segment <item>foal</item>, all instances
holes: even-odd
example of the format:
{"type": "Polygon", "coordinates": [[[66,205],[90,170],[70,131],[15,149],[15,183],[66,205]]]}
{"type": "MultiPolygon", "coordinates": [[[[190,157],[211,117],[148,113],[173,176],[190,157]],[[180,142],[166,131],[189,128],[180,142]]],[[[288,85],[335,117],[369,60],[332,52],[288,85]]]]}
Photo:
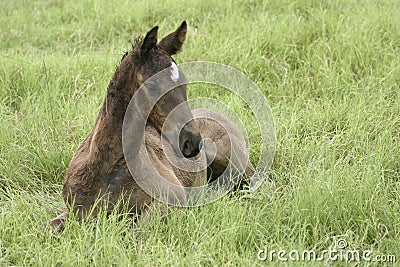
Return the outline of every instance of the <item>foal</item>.
{"type": "MultiPolygon", "coordinates": [[[[50,226],[57,230],[62,230],[70,212],[74,213],[79,221],[90,215],[95,217],[101,206],[95,201],[106,202],[107,211],[111,211],[120,197],[131,212],[142,212],[155,201],[153,192],[144,191],[138,183],[155,184],[154,190],[167,191],[166,202],[184,204],[187,200],[187,192],[182,188],[206,184],[207,180],[207,164],[216,169],[213,174],[220,173],[228,166],[231,147],[221,135],[213,135],[214,131],[219,133],[223,132],[215,122],[205,119],[194,119],[187,103],[186,84],[178,81],[185,78],[179,70],[171,56],[180,51],[186,38],[187,26],[184,21],[178,29],[157,43],[157,26],[148,32],[143,40],[138,42],[129,53],[124,56],[109,85],[105,99],[93,128],[73,156],[66,173],[63,186],[62,195],[69,209],[50,221],[50,226]],[[146,120],[143,135],[134,138],[135,128],[128,124],[128,134],[131,129],[132,139],[128,138],[125,142],[132,142],[139,148],[131,152],[132,158],[125,159],[122,136],[125,114],[140,117],[141,108],[128,109],[130,101],[136,92],[141,92],[143,100],[139,105],[146,106],[148,101],[156,91],[161,92],[164,82],[146,84],[147,79],[167,68],[170,74],[168,83],[178,83],[175,88],[162,96],[154,105],[146,120]],[[168,130],[173,135],[178,136],[178,148],[172,145],[172,150],[183,155],[182,160],[192,160],[204,167],[194,171],[179,170],[166,158],[161,137],[168,139],[168,130]],[[201,152],[199,148],[202,135],[214,141],[220,151],[210,162],[205,145],[201,152]],[[172,123],[183,126],[178,133],[172,131],[178,129],[164,124],[169,113],[179,105],[181,112],[172,119],[172,123]],[[133,160],[134,168],[128,167],[133,160]],[[131,171],[135,172],[135,181],[131,171]],[[167,128],[167,134],[162,133],[167,128]]],[[[238,147],[246,154],[246,146],[240,132],[232,125],[231,131],[237,138],[238,147]]],[[[254,169],[246,159],[246,175],[254,175],[254,169]]],[[[200,114],[211,114],[212,111],[203,110],[200,114]]],[[[180,162],[180,157],[174,157],[180,162]]]]}

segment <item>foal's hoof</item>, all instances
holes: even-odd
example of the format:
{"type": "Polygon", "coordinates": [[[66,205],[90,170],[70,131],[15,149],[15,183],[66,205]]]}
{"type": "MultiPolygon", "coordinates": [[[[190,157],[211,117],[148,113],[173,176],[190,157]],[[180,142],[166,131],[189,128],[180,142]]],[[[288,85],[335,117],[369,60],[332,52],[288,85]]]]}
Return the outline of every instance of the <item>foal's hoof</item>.
{"type": "Polygon", "coordinates": [[[47,223],[45,224],[46,226],[51,228],[54,232],[61,232],[64,230],[65,226],[66,219],[68,218],[68,214],[67,212],[63,212],[55,218],[51,220],[47,223]]]}

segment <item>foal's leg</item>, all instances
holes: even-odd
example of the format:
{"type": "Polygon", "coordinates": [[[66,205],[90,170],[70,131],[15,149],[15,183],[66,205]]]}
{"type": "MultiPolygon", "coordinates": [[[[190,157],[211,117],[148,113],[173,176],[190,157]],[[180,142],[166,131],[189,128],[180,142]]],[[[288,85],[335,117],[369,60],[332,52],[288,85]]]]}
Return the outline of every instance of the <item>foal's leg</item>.
{"type": "Polygon", "coordinates": [[[77,220],[81,221],[85,218],[87,217],[88,213],[85,208],[81,206],[78,206],[73,209],[75,210],[68,211],[70,210],[65,210],[60,214],[56,217],[51,220],[47,223],[47,226],[49,226],[56,232],[61,232],[65,229],[66,222],[69,217],[70,212],[74,213],[76,216],[77,220]]]}
{"type": "Polygon", "coordinates": [[[48,222],[47,225],[48,226],[52,227],[50,228],[57,232],[61,232],[64,230],[66,221],[68,219],[69,215],[70,214],[66,211],[63,211],[62,213],[53,219],[48,222]]]}
{"type": "MultiPolygon", "coordinates": [[[[152,160],[151,163],[156,165],[158,174],[153,173],[149,171],[147,178],[149,182],[154,182],[154,184],[158,184],[159,188],[158,192],[155,197],[150,204],[142,211],[141,215],[137,221],[136,226],[138,227],[144,223],[148,222],[148,218],[153,216],[153,215],[158,209],[161,213],[162,221],[167,224],[167,218],[171,208],[182,205],[185,205],[187,202],[187,195],[184,189],[182,184],[173,171],[172,167],[161,160],[157,158],[156,159],[150,150],[149,152],[152,160]],[[152,179],[165,179],[165,181],[161,182],[152,179]],[[157,194],[158,196],[161,199],[157,199],[157,194]],[[171,189],[171,183],[173,187],[171,189]],[[162,202],[167,202],[167,204],[162,202]]],[[[147,165],[142,166],[144,170],[149,169],[147,165]]]]}
{"type": "Polygon", "coordinates": [[[251,192],[253,188],[257,188],[261,182],[261,181],[256,171],[250,161],[249,160],[245,170],[245,177],[243,181],[241,182],[250,187],[250,189],[251,192]]]}

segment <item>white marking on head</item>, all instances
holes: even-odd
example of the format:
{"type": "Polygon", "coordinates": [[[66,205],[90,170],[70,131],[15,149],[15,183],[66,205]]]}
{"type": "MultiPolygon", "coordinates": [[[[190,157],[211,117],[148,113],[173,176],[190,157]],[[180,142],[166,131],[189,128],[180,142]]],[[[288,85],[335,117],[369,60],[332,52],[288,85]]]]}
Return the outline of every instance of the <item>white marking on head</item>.
{"type": "Polygon", "coordinates": [[[172,81],[177,82],[179,78],[179,70],[177,66],[174,62],[172,62],[171,67],[171,76],[170,76],[172,80],[172,81]]]}

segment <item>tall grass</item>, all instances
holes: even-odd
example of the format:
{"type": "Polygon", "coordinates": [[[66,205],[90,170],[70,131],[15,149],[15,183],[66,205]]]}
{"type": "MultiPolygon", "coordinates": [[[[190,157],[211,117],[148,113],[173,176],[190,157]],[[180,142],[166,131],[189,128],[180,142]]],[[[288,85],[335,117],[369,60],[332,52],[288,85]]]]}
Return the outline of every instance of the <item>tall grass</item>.
{"type": "MultiPolygon", "coordinates": [[[[243,265],[252,266],[272,263],[257,260],[257,252],[262,248],[293,250],[315,249],[321,251],[334,245],[336,239],[344,238],[350,250],[373,250],[373,255],[390,254],[400,257],[399,185],[400,159],[400,65],[400,3],[395,0],[369,1],[276,1],[165,1],[161,4],[150,1],[32,1],[14,0],[0,3],[0,164],[0,264],[22,266],[76,265],[95,266],[243,265]],[[271,106],[276,125],[278,143],[274,163],[268,176],[274,187],[265,185],[251,198],[228,196],[207,206],[172,211],[167,226],[156,215],[136,230],[130,217],[116,214],[85,223],[70,222],[63,234],[55,235],[43,228],[42,224],[55,215],[64,207],[60,193],[64,174],[73,153],[93,125],[115,67],[134,38],[145,33],[154,25],[160,25],[160,37],[173,30],[185,19],[191,27],[183,52],[175,57],[178,62],[201,60],[227,64],[245,73],[262,89],[271,106]]],[[[241,101],[219,90],[202,86],[191,86],[188,97],[211,96],[230,104],[234,110],[243,110],[241,101]]],[[[249,130],[257,126],[247,111],[238,112],[249,130]]],[[[259,135],[250,135],[252,160],[256,160],[259,135]]],[[[331,264],[345,264],[337,260],[331,264]]],[[[283,262],[273,261],[277,266],[283,262]]]]}

